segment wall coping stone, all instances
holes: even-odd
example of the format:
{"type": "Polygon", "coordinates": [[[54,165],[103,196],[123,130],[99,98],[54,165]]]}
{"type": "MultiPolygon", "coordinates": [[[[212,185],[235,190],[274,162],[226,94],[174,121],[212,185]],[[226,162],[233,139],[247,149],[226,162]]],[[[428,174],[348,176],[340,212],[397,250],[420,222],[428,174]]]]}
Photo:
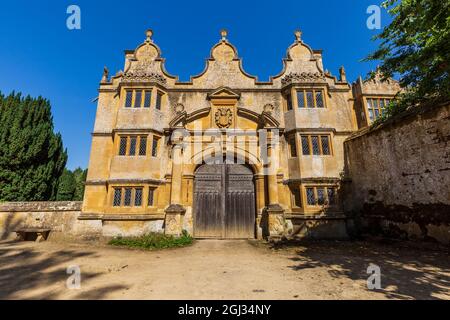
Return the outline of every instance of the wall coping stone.
{"type": "Polygon", "coordinates": [[[82,201],[63,201],[59,202],[0,202],[0,212],[47,212],[70,211],[81,211],[82,205],[82,201]]]}

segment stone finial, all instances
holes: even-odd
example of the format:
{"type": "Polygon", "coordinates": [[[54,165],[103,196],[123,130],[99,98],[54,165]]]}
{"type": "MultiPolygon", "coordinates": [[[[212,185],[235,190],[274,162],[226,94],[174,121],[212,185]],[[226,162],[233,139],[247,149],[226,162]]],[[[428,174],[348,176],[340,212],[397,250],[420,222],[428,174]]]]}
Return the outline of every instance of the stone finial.
{"type": "Polygon", "coordinates": [[[347,81],[346,76],[346,72],[344,66],[340,66],[342,67],[339,69],[340,76],[340,80],[341,82],[345,82],[347,81]]]}
{"type": "Polygon", "coordinates": [[[294,32],[295,38],[296,36],[296,41],[299,41],[300,43],[302,35],[302,31],[301,30],[297,30],[294,32]]]}
{"type": "Polygon", "coordinates": [[[103,75],[101,81],[101,83],[107,83],[109,79],[109,71],[107,67],[105,66],[103,71],[103,75]]]}
{"type": "Polygon", "coordinates": [[[149,29],[147,30],[146,31],[146,41],[152,42],[153,30],[149,29]]]}
{"type": "Polygon", "coordinates": [[[226,41],[227,39],[228,31],[226,29],[222,29],[220,32],[221,36],[223,41],[226,41]]]}

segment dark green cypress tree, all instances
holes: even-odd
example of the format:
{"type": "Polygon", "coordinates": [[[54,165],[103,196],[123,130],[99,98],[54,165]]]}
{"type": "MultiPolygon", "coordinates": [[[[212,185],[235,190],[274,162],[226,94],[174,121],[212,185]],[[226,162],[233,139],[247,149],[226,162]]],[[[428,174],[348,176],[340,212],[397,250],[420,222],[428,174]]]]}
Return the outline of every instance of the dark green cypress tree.
{"type": "Polygon", "coordinates": [[[73,172],[67,169],[64,169],[64,171],[59,180],[58,188],[56,198],[57,201],[70,201],[74,200],[74,197],[77,185],[76,186],[76,181],[75,176],[73,172]]]}
{"type": "Polygon", "coordinates": [[[75,193],[73,199],[75,201],[82,201],[84,197],[85,181],[86,181],[87,173],[87,169],[84,170],[80,168],[78,168],[72,173],[74,173],[75,183],[76,181],[76,186],[75,193]]]}
{"type": "Polygon", "coordinates": [[[55,199],[59,179],[64,170],[67,159],[67,153],[63,147],[62,139],[60,133],[54,133],[53,120],[49,101],[41,97],[35,98],[28,96],[24,98],[19,94],[13,93],[6,97],[0,96],[0,201],[46,201],[55,199]]]}

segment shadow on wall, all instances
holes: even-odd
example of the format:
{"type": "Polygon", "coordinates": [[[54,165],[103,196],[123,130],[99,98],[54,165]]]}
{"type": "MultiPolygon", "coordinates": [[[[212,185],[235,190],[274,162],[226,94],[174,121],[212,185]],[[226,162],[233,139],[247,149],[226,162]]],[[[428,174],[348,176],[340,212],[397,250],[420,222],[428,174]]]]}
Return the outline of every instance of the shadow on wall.
{"type": "MultiPolygon", "coordinates": [[[[23,222],[23,218],[15,218],[15,215],[12,213],[6,213],[6,217],[3,223],[0,219],[0,229],[1,233],[0,236],[0,240],[5,240],[9,238],[11,234],[21,226],[23,222]]],[[[4,213],[0,213],[2,216],[4,213]]]]}
{"type": "Polygon", "coordinates": [[[450,299],[450,277],[448,273],[450,269],[450,259],[444,254],[445,248],[438,250],[432,248],[428,245],[421,248],[413,248],[406,243],[398,244],[383,242],[355,242],[337,241],[333,242],[319,241],[302,241],[296,243],[282,244],[273,244],[274,248],[278,249],[288,246],[294,246],[298,249],[290,259],[296,263],[289,267],[298,271],[306,269],[324,268],[334,278],[340,278],[344,277],[353,280],[360,280],[364,286],[368,278],[367,267],[371,264],[379,265],[381,271],[381,290],[375,290],[384,294],[385,298],[394,299],[450,299]]]}
{"type": "MultiPolygon", "coordinates": [[[[45,255],[38,251],[28,247],[20,246],[20,243],[8,242],[4,242],[0,251],[0,281],[2,284],[0,287],[0,299],[54,299],[65,298],[69,295],[75,299],[102,299],[110,292],[126,289],[126,287],[119,285],[111,285],[87,291],[75,290],[70,290],[66,288],[66,282],[69,276],[66,272],[68,267],[74,264],[75,259],[97,256],[91,252],[80,249],[74,250],[64,250],[45,255]]],[[[81,272],[82,283],[101,276],[103,273],[81,272]]]]}

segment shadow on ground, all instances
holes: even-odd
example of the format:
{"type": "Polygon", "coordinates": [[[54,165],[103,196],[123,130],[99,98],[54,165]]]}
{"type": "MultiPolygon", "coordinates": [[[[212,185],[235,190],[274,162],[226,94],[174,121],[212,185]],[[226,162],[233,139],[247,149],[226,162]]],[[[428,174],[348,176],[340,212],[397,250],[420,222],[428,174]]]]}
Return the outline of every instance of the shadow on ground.
{"type": "MultiPolygon", "coordinates": [[[[25,297],[27,299],[59,299],[63,293],[67,296],[66,280],[71,276],[67,272],[67,268],[72,265],[74,260],[78,258],[87,257],[95,258],[95,254],[86,250],[81,249],[71,250],[64,250],[44,255],[35,249],[21,246],[19,242],[2,242],[0,249],[0,299],[17,299],[25,297]]],[[[119,285],[111,285],[80,293],[74,292],[75,299],[102,299],[106,294],[116,290],[121,290],[126,287],[119,285]]],[[[92,273],[82,272],[82,281],[85,282],[102,275],[102,273],[92,273]]]]}
{"type": "Polygon", "coordinates": [[[373,242],[361,241],[307,241],[287,242],[270,245],[274,249],[288,249],[293,250],[294,255],[289,258],[296,263],[290,267],[294,270],[314,269],[320,267],[325,267],[330,276],[337,278],[346,277],[352,280],[360,280],[367,281],[369,275],[366,270],[370,264],[378,265],[381,269],[381,290],[376,290],[384,294],[386,298],[405,299],[450,299],[450,261],[448,247],[440,246],[433,244],[421,244],[406,242],[398,242],[382,240],[373,242]]]}

